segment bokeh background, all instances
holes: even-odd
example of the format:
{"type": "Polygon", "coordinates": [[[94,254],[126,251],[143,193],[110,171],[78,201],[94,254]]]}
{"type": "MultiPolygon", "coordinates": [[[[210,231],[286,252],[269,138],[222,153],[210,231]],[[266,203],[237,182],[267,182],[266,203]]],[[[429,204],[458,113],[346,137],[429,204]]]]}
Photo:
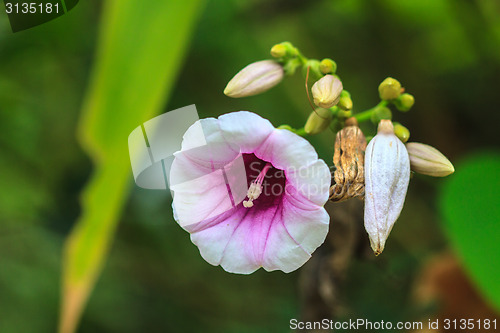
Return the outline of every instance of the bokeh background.
{"type": "MultiPolygon", "coordinates": [[[[342,296],[345,317],[387,321],[416,320],[446,316],[458,318],[498,318],[499,300],[500,182],[499,96],[500,58],[500,2],[493,0],[394,0],[372,1],[229,0],[200,2],[192,23],[194,28],[186,35],[181,59],[172,71],[173,84],[162,90],[163,102],[157,112],[164,112],[195,103],[201,118],[239,110],[251,110],[269,119],[276,125],[302,126],[310,110],[300,72],[263,95],[235,100],[221,94],[228,80],[246,64],[269,57],[270,46],[288,39],[310,58],[334,58],[345,87],[352,93],[355,113],[378,104],[377,85],[387,76],[397,77],[417,101],[410,113],[394,112],[394,119],[411,129],[411,141],[424,142],[438,148],[454,163],[457,173],[443,180],[414,175],[403,212],[393,231],[384,254],[378,259],[353,261],[342,296]]],[[[82,113],[92,87],[98,48],[99,32],[105,22],[108,29],[116,22],[104,8],[108,1],[81,1],[72,11],[49,23],[13,35],[6,16],[0,15],[0,333],[55,332],[59,318],[64,241],[83,213],[79,198],[96,167],[77,137],[83,130],[82,113]]],[[[249,276],[234,275],[205,263],[185,232],[173,220],[169,193],[135,188],[129,165],[125,163],[130,191],[117,214],[118,223],[106,263],[82,317],[78,332],[288,332],[290,318],[300,318],[301,308],[298,285],[300,271],[289,274],[259,271],[249,276]]],[[[184,38],[167,22],[149,31],[130,25],[130,38],[184,38]]],[[[334,134],[328,131],[310,139],[322,158],[331,166],[334,134]]],[[[134,55],[116,52],[113,59],[125,67],[134,65],[134,55]]],[[[147,2],[135,1],[133,16],[147,16],[147,2]]],[[[128,84],[155,90],[154,83],[145,78],[128,84]]],[[[108,110],[120,118],[122,110],[108,105],[108,110]]],[[[148,54],[144,54],[141,65],[147,68],[148,54]]],[[[110,74],[128,81],[120,71],[110,74]]],[[[117,140],[126,148],[126,136],[117,140]]],[[[159,49],[168,57],[168,46],[159,49]]],[[[133,111],[139,115],[144,111],[139,107],[133,111]]]]}

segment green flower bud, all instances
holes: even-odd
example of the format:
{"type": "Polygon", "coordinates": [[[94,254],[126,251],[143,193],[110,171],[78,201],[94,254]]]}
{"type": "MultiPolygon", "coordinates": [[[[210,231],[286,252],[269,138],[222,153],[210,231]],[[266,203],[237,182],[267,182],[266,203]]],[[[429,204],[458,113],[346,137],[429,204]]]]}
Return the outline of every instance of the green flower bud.
{"type": "Polygon", "coordinates": [[[411,142],[406,144],[406,146],[410,159],[410,165],[412,170],[418,173],[436,177],[443,177],[452,174],[455,170],[452,164],[443,154],[433,147],[422,143],[411,142]]]}
{"type": "Polygon", "coordinates": [[[414,98],[411,94],[405,93],[401,95],[395,100],[394,99],[394,103],[397,109],[401,111],[409,111],[414,104],[415,101],[414,98]]]}
{"type": "Polygon", "coordinates": [[[401,92],[401,86],[400,82],[393,78],[389,77],[388,77],[380,84],[378,89],[379,91],[380,98],[383,100],[391,100],[395,99],[400,96],[401,92]]]}
{"type": "Polygon", "coordinates": [[[313,80],[317,80],[324,76],[323,75],[320,70],[320,63],[318,60],[312,59],[313,60],[308,60],[303,67],[303,75],[306,76],[308,67],[309,67],[309,77],[313,80]]]}
{"type": "Polygon", "coordinates": [[[284,57],[287,53],[287,48],[282,44],[277,44],[272,47],[270,52],[273,57],[278,58],[284,57]]]}
{"type": "Polygon", "coordinates": [[[332,59],[326,58],[320,62],[320,67],[319,67],[322,74],[328,74],[335,73],[337,68],[337,65],[332,59]]]}
{"type": "Polygon", "coordinates": [[[233,77],[227,85],[224,91],[224,94],[230,97],[236,98],[256,95],[266,91],[278,84],[283,79],[284,73],[283,67],[275,61],[271,60],[265,60],[250,64],[244,68],[233,77]]]}
{"type": "Polygon", "coordinates": [[[390,109],[386,107],[377,107],[373,112],[371,115],[371,121],[375,124],[379,123],[380,121],[384,119],[391,120],[392,118],[392,113],[390,109]]]}
{"type": "Polygon", "coordinates": [[[337,116],[340,118],[348,118],[352,116],[352,112],[351,110],[347,111],[339,109],[337,113],[337,116]]]}
{"type": "Polygon", "coordinates": [[[352,100],[349,93],[345,90],[343,90],[340,96],[339,102],[338,105],[339,108],[345,111],[349,111],[352,110],[353,104],[352,100]]]}
{"type": "Polygon", "coordinates": [[[330,125],[333,115],[331,111],[327,109],[319,108],[310,114],[304,127],[305,132],[308,134],[317,134],[324,131],[330,125]]]}
{"type": "Polygon", "coordinates": [[[394,125],[394,132],[397,137],[404,143],[406,143],[408,140],[410,136],[410,131],[404,126],[398,123],[393,123],[394,125]]]}
{"type": "Polygon", "coordinates": [[[286,56],[295,57],[299,55],[299,53],[298,49],[289,42],[283,42],[278,45],[282,45],[286,50],[286,56]]]}
{"type": "Polygon", "coordinates": [[[333,118],[329,126],[330,130],[335,133],[336,133],[342,129],[343,127],[343,123],[339,120],[337,118],[333,118]]]}
{"type": "Polygon", "coordinates": [[[339,79],[332,75],[326,75],[315,82],[311,90],[313,96],[314,102],[317,106],[324,108],[329,108],[335,105],[339,102],[340,96],[343,89],[342,83],[339,79]]]}

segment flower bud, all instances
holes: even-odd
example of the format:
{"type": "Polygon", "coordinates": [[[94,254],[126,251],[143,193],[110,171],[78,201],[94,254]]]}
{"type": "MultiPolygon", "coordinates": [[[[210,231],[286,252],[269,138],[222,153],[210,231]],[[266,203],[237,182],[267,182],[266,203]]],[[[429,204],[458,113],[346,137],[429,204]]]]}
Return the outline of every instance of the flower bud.
{"type": "Polygon", "coordinates": [[[394,123],[394,132],[397,137],[404,143],[406,143],[408,140],[410,136],[410,131],[404,126],[398,123],[394,123]]]}
{"type": "Polygon", "coordinates": [[[374,124],[378,124],[382,119],[391,120],[392,118],[392,113],[390,109],[386,107],[382,106],[380,106],[375,109],[371,115],[371,120],[374,124]]]}
{"type": "Polygon", "coordinates": [[[278,58],[284,57],[287,53],[287,48],[282,44],[277,44],[272,47],[270,52],[273,57],[278,58]]]}
{"type": "Polygon", "coordinates": [[[333,115],[331,111],[327,109],[319,108],[310,114],[304,127],[305,132],[312,135],[317,134],[324,131],[330,125],[333,115]]]}
{"type": "Polygon", "coordinates": [[[283,79],[284,73],[282,66],[278,63],[272,60],[265,60],[250,64],[244,68],[233,77],[227,85],[224,91],[225,95],[235,98],[251,96],[264,92],[275,86],[283,79]]]}
{"type": "Polygon", "coordinates": [[[299,55],[299,53],[298,49],[289,42],[281,42],[283,43],[275,44],[271,49],[271,55],[276,58],[288,56],[286,57],[295,57],[299,55]]]}
{"type": "Polygon", "coordinates": [[[332,75],[326,75],[315,82],[311,90],[313,96],[314,102],[317,106],[324,108],[329,108],[335,105],[339,102],[340,95],[343,89],[342,83],[339,79],[332,75]]]}
{"type": "Polygon", "coordinates": [[[364,195],[364,152],[366,148],[366,141],[364,136],[358,125],[356,119],[352,117],[346,120],[346,127],[339,131],[336,136],[333,162],[335,166],[335,170],[333,180],[334,184],[330,187],[330,201],[339,202],[352,198],[364,195]]]}
{"type": "Polygon", "coordinates": [[[352,109],[353,105],[353,103],[349,93],[345,90],[343,90],[340,96],[340,98],[337,106],[341,109],[345,111],[349,111],[352,109]]]}
{"type": "Polygon", "coordinates": [[[437,177],[443,177],[451,174],[455,171],[452,164],[443,154],[433,147],[422,143],[411,142],[406,144],[410,160],[411,169],[416,172],[422,174],[437,177]]]}
{"type": "Polygon", "coordinates": [[[308,68],[309,68],[309,77],[313,80],[317,80],[323,77],[323,75],[320,70],[320,63],[319,61],[314,59],[310,59],[304,64],[302,69],[303,71],[303,75],[306,76],[308,68]]]}
{"type": "Polygon", "coordinates": [[[414,98],[411,94],[405,93],[401,95],[395,100],[394,99],[394,103],[396,107],[399,111],[409,111],[414,104],[415,101],[414,98]]]}
{"type": "Polygon", "coordinates": [[[395,136],[393,126],[390,120],[381,120],[378,129],[378,133],[370,142],[367,147],[365,155],[365,201],[364,220],[365,228],[369,236],[372,249],[377,256],[383,251],[387,238],[403,207],[404,203],[410,176],[410,163],[408,153],[404,144],[395,136]]]}
{"type": "Polygon", "coordinates": [[[336,133],[342,129],[343,128],[343,124],[342,123],[338,118],[333,118],[329,126],[330,130],[334,133],[336,133]]]}
{"type": "Polygon", "coordinates": [[[337,117],[340,118],[348,118],[352,116],[352,112],[351,110],[347,111],[340,109],[339,109],[337,113],[337,117]]]}
{"type": "Polygon", "coordinates": [[[332,59],[326,58],[320,62],[320,67],[319,67],[322,74],[328,74],[335,73],[337,68],[337,65],[332,59]]]}
{"type": "Polygon", "coordinates": [[[380,84],[378,89],[379,91],[380,98],[383,100],[391,100],[395,99],[400,96],[401,92],[401,86],[400,82],[393,78],[389,77],[388,77],[380,84]]]}

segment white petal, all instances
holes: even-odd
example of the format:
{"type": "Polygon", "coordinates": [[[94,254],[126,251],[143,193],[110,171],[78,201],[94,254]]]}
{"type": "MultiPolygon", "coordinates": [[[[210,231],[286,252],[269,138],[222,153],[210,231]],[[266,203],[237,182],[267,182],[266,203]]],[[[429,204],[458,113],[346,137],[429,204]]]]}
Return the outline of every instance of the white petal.
{"type": "Polygon", "coordinates": [[[246,111],[240,111],[223,115],[218,118],[220,128],[224,137],[227,141],[236,145],[240,148],[242,153],[251,153],[266,140],[269,135],[274,131],[274,128],[270,122],[254,113],[246,111]]]}
{"type": "Polygon", "coordinates": [[[274,167],[285,171],[285,173],[294,172],[301,168],[306,167],[318,160],[318,156],[315,150],[309,142],[303,138],[287,130],[281,129],[275,129],[272,133],[254,152],[256,156],[264,160],[272,163],[274,167]]]}
{"type": "Polygon", "coordinates": [[[297,170],[292,170],[286,174],[288,183],[287,186],[293,186],[297,191],[294,196],[300,195],[311,202],[319,206],[323,206],[327,201],[329,197],[329,189],[331,185],[331,174],[329,168],[323,160],[316,160],[315,162],[304,167],[302,167],[297,170]]]}

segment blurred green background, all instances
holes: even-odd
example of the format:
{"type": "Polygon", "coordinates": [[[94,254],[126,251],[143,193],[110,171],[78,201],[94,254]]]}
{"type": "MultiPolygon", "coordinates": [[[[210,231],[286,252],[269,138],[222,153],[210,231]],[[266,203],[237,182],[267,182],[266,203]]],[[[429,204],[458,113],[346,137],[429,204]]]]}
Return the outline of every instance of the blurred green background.
{"type": "MultiPolygon", "coordinates": [[[[204,2],[200,8],[180,66],[175,67],[173,87],[162,92],[168,100],[160,113],[195,103],[201,117],[216,116],[232,111],[251,110],[271,120],[275,126],[285,123],[301,128],[310,110],[299,72],[263,95],[233,100],[221,94],[228,80],[246,64],[269,57],[270,46],[288,39],[309,58],[334,58],[345,88],[351,92],[355,111],[365,110],[378,102],[377,86],[386,76],[396,77],[417,100],[409,114],[394,113],[394,119],[411,129],[410,141],[424,142],[438,148],[455,164],[456,173],[444,180],[415,175],[411,182],[405,208],[390,237],[386,251],[378,260],[353,262],[344,294],[347,318],[365,318],[373,320],[413,320],[435,316],[442,311],[442,302],[422,305],[415,301],[415,290],[427,262],[444,253],[454,252],[473,288],[491,309],[500,304],[499,277],[500,197],[499,81],[500,73],[500,2],[493,0],[383,0],[294,1],[234,0],[204,2]]],[[[106,21],[100,0],[82,1],[72,11],[52,22],[13,35],[5,14],[0,19],[0,333],[54,332],[57,327],[60,297],[62,251],[64,242],[81,213],[80,194],[91,177],[93,163],[77,141],[77,130],[95,59],[101,20],[106,21]]],[[[84,312],[78,332],[288,332],[289,320],[300,316],[300,304],[297,281],[300,273],[257,272],[249,276],[232,275],[203,261],[189,237],[173,220],[169,193],[135,188],[131,172],[128,180],[132,190],[124,203],[107,263],[84,312]]],[[[331,166],[334,135],[330,131],[311,138],[321,157],[331,166]]],[[[177,32],[165,22],[166,30],[147,31],[148,38],[177,32]]],[[[126,66],[134,58],[120,53],[118,61],[126,66]]],[[[132,83],[153,90],[153,83],[147,80],[132,83]]],[[[120,117],[120,108],[111,111],[120,117]]],[[[139,10],[133,15],[147,15],[139,10]]],[[[126,135],[121,141],[126,149],[126,135]]]]}

